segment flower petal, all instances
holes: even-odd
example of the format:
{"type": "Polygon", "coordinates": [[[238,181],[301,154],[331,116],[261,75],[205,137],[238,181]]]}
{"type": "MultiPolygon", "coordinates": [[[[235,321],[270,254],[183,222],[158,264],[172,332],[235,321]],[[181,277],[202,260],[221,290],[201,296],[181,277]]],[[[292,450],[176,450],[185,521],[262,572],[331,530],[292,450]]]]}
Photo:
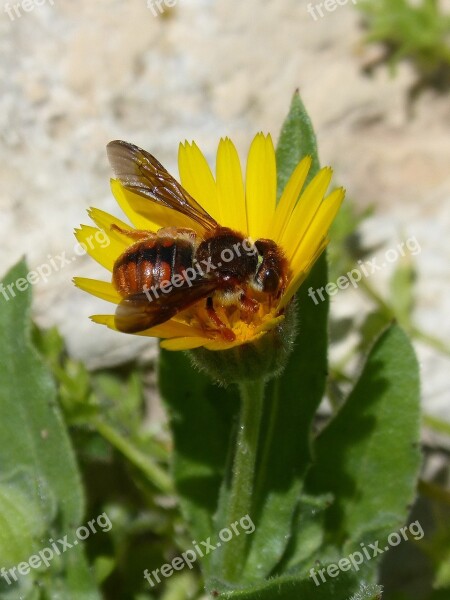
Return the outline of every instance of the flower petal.
{"type": "Polygon", "coordinates": [[[195,229],[197,231],[204,231],[196,222],[173,209],[168,208],[149,199],[141,196],[124,188],[118,180],[111,179],[111,189],[118,203],[131,222],[137,229],[155,232],[164,227],[170,226],[195,229]]]}
{"type": "MultiPolygon", "coordinates": [[[[197,328],[178,322],[173,319],[144,331],[139,332],[135,335],[163,338],[196,337],[198,337],[201,330],[197,328]]],[[[93,322],[104,325],[113,330],[118,331],[118,330],[115,324],[115,319],[114,315],[94,315],[90,317],[93,322]]],[[[210,338],[204,337],[202,338],[206,341],[210,338]]]]}
{"type": "Polygon", "coordinates": [[[122,298],[115,288],[112,283],[88,278],[76,277],[72,280],[76,286],[82,290],[102,299],[112,303],[119,304],[122,298]]]}
{"type": "Polygon", "coordinates": [[[244,187],[240,162],[238,154],[234,145],[228,137],[220,140],[217,153],[216,168],[217,194],[219,205],[220,218],[219,220],[220,224],[238,231],[247,234],[247,222],[244,187]]]}
{"type": "Polygon", "coordinates": [[[80,228],[74,230],[75,237],[91,257],[108,270],[112,272],[115,261],[124,252],[128,245],[119,241],[116,237],[110,236],[104,230],[89,226],[81,225],[80,228]],[[105,238],[109,242],[105,246],[105,238]]]}
{"type": "Polygon", "coordinates": [[[149,216],[142,216],[136,209],[136,205],[145,207],[148,202],[143,198],[125,189],[122,185],[119,180],[111,179],[110,182],[111,190],[117,202],[124,213],[135,227],[142,230],[148,229],[155,232],[159,227],[159,224],[153,222],[149,216]]]}
{"type": "Polygon", "coordinates": [[[209,338],[203,337],[177,337],[179,338],[167,339],[161,342],[160,346],[164,349],[174,351],[187,350],[197,348],[205,345],[209,338]]]}
{"type": "Polygon", "coordinates": [[[287,226],[293,210],[298,200],[301,191],[307,178],[312,162],[312,156],[305,156],[300,162],[294,170],[282,194],[279,202],[276,208],[272,238],[276,243],[280,239],[287,226]]]}
{"type": "Polygon", "coordinates": [[[178,158],[179,171],[181,184],[189,193],[214,219],[219,220],[219,213],[217,199],[216,185],[210,168],[203,154],[194,141],[191,145],[187,142],[179,145],[178,158]]]}
{"type": "Polygon", "coordinates": [[[276,167],[275,152],[270,134],[266,136],[259,132],[253,140],[248,156],[246,172],[246,209],[249,237],[255,239],[271,237],[276,204],[276,167]]]}
{"type": "Polygon", "coordinates": [[[227,350],[240,345],[247,343],[252,343],[257,340],[261,337],[267,332],[261,331],[253,336],[252,338],[243,340],[238,338],[233,342],[228,342],[220,338],[213,340],[207,340],[204,344],[205,348],[212,351],[216,351],[227,350]]]}
{"type": "Polygon", "coordinates": [[[321,204],[332,177],[332,170],[327,167],[320,170],[319,172],[308,185],[306,189],[300,198],[292,213],[286,228],[280,239],[280,244],[285,250],[287,258],[292,262],[293,257],[301,243],[304,236],[309,229],[321,204]]]}
{"type": "Polygon", "coordinates": [[[311,257],[315,256],[318,248],[325,238],[327,237],[328,231],[339,209],[345,194],[343,188],[339,188],[332,192],[321,204],[316,214],[307,231],[303,237],[291,261],[291,266],[294,272],[300,272],[305,269],[309,262],[311,257]]]}
{"type": "Polygon", "coordinates": [[[295,294],[308,275],[311,269],[328,244],[328,240],[324,239],[319,243],[316,251],[309,259],[302,270],[296,270],[293,278],[290,282],[279,304],[278,309],[280,310],[286,306],[295,294]]]}
{"type": "Polygon", "coordinates": [[[345,190],[342,188],[338,188],[331,193],[322,203],[314,219],[291,261],[291,266],[294,276],[280,302],[280,308],[284,307],[293,296],[308,274],[315,262],[323,252],[328,243],[327,234],[345,196],[345,190]]]}
{"type": "Polygon", "coordinates": [[[111,226],[115,225],[122,229],[134,231],[130,225],[110,214],[97,208],[91,208],[87,211],[89,216],[100,229],[104,231],[109,238],[113,238],[126,248],[136,241],[132,238],[112,228],[111,226]]]}
{"type": "Polygon", "coordinates": [[[269,331],[280,324],[285,318],[285,316],[283,315],[278,315],[278,316],[271,318],[266,319],[260,326],[255,329],[256,333],[269,331]]]}

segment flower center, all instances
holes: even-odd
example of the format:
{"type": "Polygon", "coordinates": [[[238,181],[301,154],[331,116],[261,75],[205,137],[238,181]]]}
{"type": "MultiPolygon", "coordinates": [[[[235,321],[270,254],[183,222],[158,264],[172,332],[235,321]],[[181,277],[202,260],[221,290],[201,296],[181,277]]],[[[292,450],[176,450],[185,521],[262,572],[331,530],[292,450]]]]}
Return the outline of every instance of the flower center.
{"type": "Polygon", "coordinates": [[[200,328],[203,334],[212,339],[222,338],[230,342],[243,342],[251,340],[277,324],[283,317],[278,316],[276,303],[267,300],[259,301],[249,298],[242,302],[225,305],[221,304],[220,297],[211,300],[198,302],[187,310],[177,315],[177,319],[192,327],[200,328]]]}

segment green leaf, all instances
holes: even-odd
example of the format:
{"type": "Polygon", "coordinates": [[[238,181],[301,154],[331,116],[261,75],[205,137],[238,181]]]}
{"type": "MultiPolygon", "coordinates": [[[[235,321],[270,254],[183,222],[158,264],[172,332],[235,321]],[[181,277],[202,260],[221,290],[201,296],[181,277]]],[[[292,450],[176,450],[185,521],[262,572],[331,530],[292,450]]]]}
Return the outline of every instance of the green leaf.
{"type": "MultiPolygon", "coordinates": [[[[58,539],[67,535],[69,540],[75,538],[75,529],[83,521],[84,501],[80,478],[71,445],[57,405],[55,387],[30,340],[30,312],[31,294],[29,290],[20,292],[17,287],[26,283],[27,267],[22,261],[6,275],[0,289],[12,291],[8,296],[0,294],[0,342],[2,350],[0,357],[0,506],[4,521],[0,538],[0,565],[9,568],[29,559],[31,555],[49,546],[49,538],[58,539]]],[[[66,596],[92,600],[99,598],[85,560],[81,544],[52,561],[48,569],[32,569],[29,575],[19,575],[22,590],[34,579],[53,594],[62,588],[66,596]]]]}
{"type": "MultiPolygon", "coordinates": [[[[286,577],[274,578],[269,581],[256,585],[249,589],[221,593],[220,598],[224,600],[331,600],[349,600],[350,594],[357,592],[357,596],[352,597],[352,600],[381,600],[381,587],[364,585],[360,587],[354,575],[349,573],[340,572],[336,578],[327,577],[324,583],[316,575],[317,583],[311,578],[286,577]]],[[[213,592],[214,588],[209,591],[213,592]]]]}
{"type": "Polygon", "coordinates": [[[293,524],[293,530],[301,533],[301,535],[292,535],[286,550],[283,560],[277,567],[277,573],[286,573],[298,571],[306,567],[306,571],[313,566],[319,550],[323,544],[325,532],[324,522],[325,520],[326,510],[330,505],[333,499],[330,494],[322,496],[308,496],[305,494],[301,494],[293,524]]]}
{"type": "Polygon", "coordinates": [[[450,596],[450,587],[444,589],[437,590],[433,590],[429,598],[429,600],[447,600],[450,596]]]}
{"type": "MultiPolygon", "coordinates": [[[[234,420],[239,408],[237,392],[235,388],[227,389],[216,387],[205,374],[196,371],[185,354],[161,350],[159,365],[159,380],[160,390],[169,412],[175,444],[173,460],[173,474],[180,497],[181,507],[193,537],[199,542],[207,539],[215,534],[214,517],[217,507],[221,483],[226,471],[228,449],[234,420]]],[[[203,563],[206,572],[209,557],[203,563]]]]}
{"type": "Polygon", "coordinates": [[[301,158],[307,155],[312,156],[312,166],[306,183],[310,181],[320,168],[315,133],[310,119],[297,90],[294,94],[288,115],[282,126],[276,151],[277,173],[277,196],[280,197],[293,171],[301,158]]]}
{"type": "MultiPolygon", "coordinates": [[[[294,350],[281,377],[270,382],[266,390],[265,411],[261,437],[263,449],[256,475],[257,483],[253,518],[256,524],[256,531],[251,537],[251,547],[246,569],[247,575],[260,578],[269,575],[283,555],[290,537],[295,509],[299,500],[304,474],[311,460],[309,443],[313,418],[323,396],[327,373],[327,333],[328,299],[316,305],[308,293],[309,288],[317,289],[327,284],[327,269],[326,256],[322,255],[297,294],[297,315],[299,331],[294,350]]],[[[277,150],[278,187],[282,189],[293,170],[303,156],[308,153],[313,155],[312,175],[319,169],[315,136],[311,123],[297,92],[293,99],[290,112],[283,126],[277,150]]]]}
{"type": "Polygon", "coordinates": [[[381,600],[382,596],[382,587],[375,584],[368,584],[362,583],[360,589],[348,600],[381,600]]]}
{"type": "Polygon", "coordinates": [[[410,257],[404,257],[399,263],[390,280],[390,302],[394,313],[399,323],[409,331],[412,326],[411,318],[415,303],[414,292],[414,285],[416,278],[416,274],[414,266],[410,257]]]}
{"type": "Polygon", "coordinates": [[[447,548],[442,558],[440,563],[437,567],[435,577],[434,584],[436,588],[449,587],[450,585],[450,549],[447,548]]]}
{"type": "Polygon", "coordinates": [[[332,493],[336,501],[328,508],[326,522],[329,539],[336,543],[347,541],[344,547],[345,554],[362,541],[372,542],[394,532],[404,523],[415,495],[416,484],[420,465],[419,438],[420,407],[418,364],[409,339],[398,326],[392,325],[376,341],[357,384],[339,413],[317,439],[315,446],[315,463],[308,477],[307,489],[310,494],[332,493]]]}

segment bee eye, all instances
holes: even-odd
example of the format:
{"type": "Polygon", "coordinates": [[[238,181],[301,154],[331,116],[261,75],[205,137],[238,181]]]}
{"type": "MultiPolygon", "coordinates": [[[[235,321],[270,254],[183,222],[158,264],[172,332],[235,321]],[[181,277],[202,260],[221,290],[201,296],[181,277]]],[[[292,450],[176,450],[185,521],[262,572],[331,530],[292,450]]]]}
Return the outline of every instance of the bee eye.
{"type": "Polygon", "coordinates": [[[278,271],[272,268],[265,268],[260,274],[260,279],[262,286],[262,291],[271,294],[275,294],[279,290],[280,284],[280,277],[278,271]]]}

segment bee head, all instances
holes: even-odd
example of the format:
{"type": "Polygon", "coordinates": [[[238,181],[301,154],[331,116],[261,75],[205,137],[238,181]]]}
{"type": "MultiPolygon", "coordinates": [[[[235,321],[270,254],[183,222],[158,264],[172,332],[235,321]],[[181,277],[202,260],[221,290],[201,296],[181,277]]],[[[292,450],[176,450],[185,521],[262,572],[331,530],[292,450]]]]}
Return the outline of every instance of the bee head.
{"type": "Polygon", "coordinates": [[[272,240],[264,239],[260,239],[255,242],[255,246],[258,252],[258,264],[253,284],[253,286],[257,291],[262,292],[271,296],[279,297],[283,291],[285,287],[287,275],[287,263],[279,247],[272,240]]]}

